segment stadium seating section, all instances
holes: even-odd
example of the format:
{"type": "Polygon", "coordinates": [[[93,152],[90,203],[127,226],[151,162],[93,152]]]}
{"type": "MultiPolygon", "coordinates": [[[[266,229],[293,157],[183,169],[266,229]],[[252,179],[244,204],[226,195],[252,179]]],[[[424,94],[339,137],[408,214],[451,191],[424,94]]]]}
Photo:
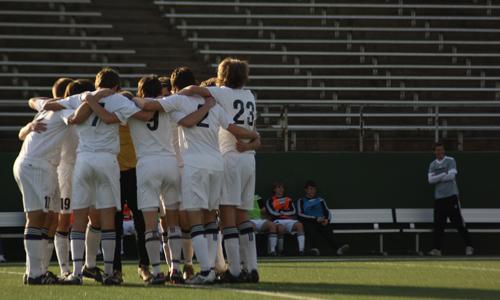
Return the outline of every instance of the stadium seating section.
{"type": "Polygon", "coordinates": [[[436,139],[445,140],[456,150],[495,150],[500,146],[499,103],[496,96],[500,86],[496,83],[500,77],[500,2],[495,0],[359,0],[343,1],[287,0],[273,1],[251,0],[200,1],[108,0],[0,0],[0,91],[0,135],[4,150],[15,150],[20,146],[15,138],[17,129],[34,115],[27,108],[26,99],[34,95],[49,96],[51,84],[57,77],[90,78],[103,66],[116,67],[122,75],[124,88],[133,90],[139,77],[146,73],[168,74],[176,66],[187,65],[193,68],[200,80],[215,74],[217,63],[227,55],[249,60],[251,68],[251,80],[248,85],[256,94],[259,108],[259,129],[264,136],[264,151],[375,151],[428,150],[436,139]]]}

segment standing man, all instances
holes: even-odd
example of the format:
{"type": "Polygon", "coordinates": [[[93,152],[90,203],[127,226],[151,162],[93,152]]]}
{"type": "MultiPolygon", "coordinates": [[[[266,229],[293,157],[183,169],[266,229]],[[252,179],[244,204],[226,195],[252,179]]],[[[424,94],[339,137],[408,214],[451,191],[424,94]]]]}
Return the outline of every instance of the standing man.
{"type": "Polygon", "coordinates": [[[436,159],[430,164],[428,174],[428,182],[436,187],[434,194],[435,199],[434,210],[434,248],[428,254],[432,256],[441,256],[441,248],[442,240],[447,219],[449,218],[454,227],[456,228],[463,239],[466,247],[465,254],[469,256],[474,253],[470,237],[463,218],[461,214],[459,197],[459,193],[456,181],[457,168],[456,163],[454,158],[445,155],[445,150],[444,145],[440,143],[436,143],[434,147],[434,151],[436,159]]]}
{"type": "MultiPolygon", "coordinates": [[[[134,225],[136,234],[136,246],[139,260],[138,269],[138,275],[143,281],[147,282],[151,279],[152,275],[149,269],[149,261],[145,244],[145,223],[143,213],[138,209],[137,194],[137,184],[136,169],[137,161],[129,127],[127,125],[119,127],[120,145],[120,151],[117,157],[120,170],[121,210],[126,203],[132,212],[134,225]]],[[[123,278],[122,274],[121,241],[123,234],[123,215],[122,211],[118,211],[115,217],[116,239],[116,244],[113,269],[118,278],[123,278]]],[[[132,98],[133,94],[121,93],[126,97],[132,98]]]]}
{"type": "Polygon", "coordinates": [[[31,123],[20,130],[19,138],[24,141],[20,152],[13,166],[14,177],[22,194],[24,211],[26,215],[26,223],[24,233],[24,247],[26,254],[26,273],[23,279],[24,283],[29,285],[42,284],[52,284],[56,282],[56,278],[50,274],[46,274],[45,261],[49,249],[47,245],[43,230],[53,198],[58,200],[57,191],[57,181],[56,166],[52,165],[60,155],[60,147],[68,131],[68,124],[76,124],[82,122],[90,113],[90,109],[75,106],[76,112],[85,112],[79,115],[71,109],[62,110],[57,112],[48,111],[43,108],[47,100],[37,99],[30,99],[29,106],[39,112],[31,123]]]}
{"type": "MultiPolygon", "coordinates": [[[[220,204],[220,216],[223,230],[224,244],[230,268],[221,277],[222,282],[235,283],[244,280],[255,283],[259,281],[257,266],[257,259],[254,226],[249,217],[248,212],[253,208],[255,187],[255,151],[260,145],[260,138],[239,140],[227,130],[221,129],[219,133],[219,147],[224,159],[224,175],[223,192],[220,204]],[[241,261],[247,262],[249,269],[250,278],[242,278],[241,273],[241,261]],[[245,256],[240,258],[240,247],[244,248],[245,256]]],[[[256,103],[255,98],[251,91],[244,88],[249,78],[249,67],[247,62],[231,58],[226,58],[219,64],[217,78],[207,80],[204,85],[210,85],[212,81],[218,86],[201,87],[191,86],[179,93],[189,95],[196,94],[203,97],[214,97],[219,105],[231,116],[235,126],[250,130],[254,130],[256,123],[256,103]]]]}
{"type": "Polygon", "coordinates": [[[119,123],[125,124],[129,117],[134,117],[144,120],[149,120],[149,115],[141,111],[128,99],[118,94],[113,94],[120,88],[118,72],[106,67],[96,75],[95,86],[99,89],[96,94],[77,95],[54,102],[52,107],[47,109],[58,110],[64,108],[75,108],[82,103],[87,103],[92,109],[93,113],[90,118],[77,126],[79,141],[72,184],[72,190],[74,221],[70,235],[70,240],[73,263],[73,274],[64,279],[65,284],[82,284],[82,270],[85,246],[85,232],[90,207],[95,207],[100,214],[101,236],[101,241],[104,263],[104,273],[103,284],[108,285],[121,284],[121,279],[113,273],[113,266],[116,236],[114,219],[116,211],[121,209],[118,162],[116,158],[120,148],[119,135],[119,123]],[[107,110],[113,114],[113,118],[102,118],[102,110],[107,110]]]}

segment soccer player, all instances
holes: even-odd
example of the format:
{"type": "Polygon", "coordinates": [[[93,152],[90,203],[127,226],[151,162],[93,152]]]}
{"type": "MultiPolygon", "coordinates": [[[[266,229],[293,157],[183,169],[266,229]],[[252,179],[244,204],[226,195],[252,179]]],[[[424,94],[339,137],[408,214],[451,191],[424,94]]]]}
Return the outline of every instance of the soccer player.
{"type": "Polygon", "coordinates": [[[473,255],[474,251],[469,233],[467,229],[463,218],[461,212],[459,197],[459,193],[456,181],[456,175],[458,174],[456,162],[454,158],[446,155],[444,145],[440,143],[435,143],[434,148],[435,160],[429,165],[428,178],[429,184],[434,185],[435,192],[434,193],[435,202],[434,207],[434,248],[428,254],[432,256],[441,256],[441,248],[442,240],[447,219],[450,218],[451,222],[463,239],[466,247],[465,252],[466,255],[473,255]]]}
{"type": "MultiPolygon", "coordinates": [[[[59,218],[56,232],[54,242],[62,278],[68,277],[71,273],[69,259],[69,239],[70,219],[72,211],[71,208],[71,201],[72,181],[74,166],[76,158],[76,150],[78,143],[78,138],[75,127],[71,126],[68,130],[67,135],[62,144],[61,151],[60,162],[57,169],[58,180],[60,196],[60,205],[59,218]]],[[[70,82],[65,90],[64,97],[67,97],[89,91],[95,91],[94,83],[85,79],[80,79],[70,82]]]]}
{"type": "MultiPolygon", "coordinates": [[[[56,235],[56,231],[58,227],[58,214],[60,219],[64,210],[59,207],[57,192],[57,189],[52,202],[51,200],[51,205],[45,221],[44,228],[42,229],[44,233],[44,237],[43,241],[47,243],[47,250],[43,262],[43,268],[47,276],[56,277],[52,272],[48,271],[48,267],[53,254],[55,242],[54,236],[56,235]]],[[[52,88],[52,96],[55,98],[63,98],[67,87],[74,79],[69,78],[59,78],[54,84],[52,88]]],[[[58,156],[52,163],[52,165],[57,166],[60,160],[58,156]]],[[[47,98],[32,98],[32,101],[41,100],[47,100],[47,98]]],[[[70,126],[68,129],[68,137],[70,137],[70,132],[74,129],[70,126]]],[[[61,274],[63,274],[62,269],[66,267],[66,265],[61,265],[61,274]]],[[[63,139],[63,147],[67,140],[68,139],[63,139]]]]}
{"type": "MultiPolygon", "coordinates": [[[[220,128],[226,129],[239,138],[258,139],[258,133],[234,125],[231,117],[218,105],[210,107],[203,98],[198,96],[194,97],[178,95],[174,95],[157,101],[151,101],[140,104],[146,110],[172,112],[178,113],[175,118],[182,127],[181,148],[184,164],[181,187],[182,191],[182,206],[187,212],[191,228],[191,236],[194,250],[201,267],[201,272],[186,282],[192,284],[205,284],[213,282],[215,278],[214,268],[217,251],[218,230],[214,211],[219,208],[219,202],[222,190],[224,163],[219,149],[218,132],[220,128]]],[[[173,74],[180,88],[195,84],[193,72],[186,66],[175,70],[173,74]]]]}
{"type": "Polygon", "coordinates": [[[306,239],[308,240],[311,248],[310,250],[317,250],[311,252],[318,256],[320,253],[318,249],[320,245],[326,242],[337,255],[343,255],[349,248],[348,243],[339,247],[336,242],[334,236],[330,218],[330,211],[327,206],[325,200],[317,195],[317,190],[316,183],[310,180],[304,185],[305,196],[297,200],[297,214],[298,218],[302,223],[304,227],[306,239]]]}
{"type": "MultiPolygon", "coordinates": [[[[247,281],[258,282],[257,259],[254,227],[250,220],[248,213],[253,207],[253,200],[255,188],[255,151],[260,145],[260,139],[248,140],[238,140],[227,130],[222,129],[219,133],[220,150],[224,158],[224,175],[223,194],[221,200],[220,213],[223,230],[225,248],[230,269],[220,278],[224,282],[241,282],[240,245],[245,248],[243,260],[249,268],[250,275],[247,281]]],[[[192,86],[180,93],[190,95],[194,94],[206,97],[213,96],[219,105],[231,116],[236,126],[250,130],[255,129],[256,119],[256,105],[255,98],[251,91],[243,88],[248,81],[249,69],[247,62],[236,59],[226,58],[219,65],[216,81],[217,87],[202,87],[192,86]]],[[[206,85],[210,85],[209,81],[206,85]]]]}
{"type": "Polygon", "coordinates": [[[55,102],[50,109],[74,108],[83,102],[88,104],[92,109],[93,113],[89,118],[77,126],[79,141],[74,171],[72,196],[73,202],[74,221],[70,236],[71,240],[71,250],[73,262],[73,273],[62,282],[69,284],[82,284],[82,267],[85,244],[85,231],[89,207],[94,206],[99,211],[101,224],[101,240],[104,263],[104,272],[103,285],[116,285],[121,283],[121,279],[113,274],[113,265],[116,237],[114,218],[116,210],[121,208],[119,181],[119,169],[116,157],[119,151],[119,123],[124,124],[129,117],[134,117],[145,120],[149,120],[149,114],[141,111],[129,100],[123,96],[115,93],[119,88],[119,74],[111,68],[105,68],[96,75],[95,85],[98,89],[96,93],[75,95],[55,102]],[[113,118],[106,118],[102,113],[102,109],[112,113],[113,118]]]}
{"type": "MultiPolygon", "coordinates": [[[[186,280],[191,278],[195,275],[192,261],[194,255],[190,233],[190,227],[187,213],[183,210],[179,210],[178,213],[179,219],[179,223],[181,227],[182,237],[182,246],[183,262],[182,279],[186,280]]],[[[172,74],[172,78],[168,77],[162,77],[158,78],[162,86],[161,96],[165,97],[170,96],[172,92],[177,93],[180,89],[174,85],[178,84],[176,74],[174,71],[172,74]]],[[[182,157],[180,153],[179,140],[179,130],[176,123],[172,119],[172,142],[178,162],[178,166],[182,171],[183,165],[182,157]]],[[[170,266],[171,262],[170,253],[168,245],[168,226],[166,216],[162,216],[161,219],[162,228],[164,229],[162,238],[166,261],[170,266]]]]}
{"type": "MultiPolygon", "coordinates": [[[[129,126],[119,126],[120,146],[120,151],[118,155],[118,161],[120,169],[121,211],[126,203],[133,215],[133,222],[136,234],[135,235],[136,247],[139,259],[137,272],[139,276],[143,281],[147,282],[151,279],[152,275],[149,269],[150,262],[147,254],[145,238],[145,223],[143,213],[138,209],[137,190],[137,181],[136,170],[137,160],[131,135],[129,126]]],[[[116,238],[117,240],[115,251],[115,256],[113,266],[113,271],[118,277],[122,278],[122,247],[121,242],[123,234],[123,212],[116,212],[115,222],[115,226],[117,234],[116,238]]],[[[127,91],[121,91],[120,93],[131,100],[135,95],[127,91]]]]}
{"type": "Polygon", "coordinates": [[[305,241],[303,224],[299,221],[295,219],[296,209],[291,197],[285,195],[285,189],[283,184],[278,182],[273,185],[273,189],[274,195],[266,200],[266,210],[277,224],[282,225],[286,233],[295,234],[297,240],[300,256],[304,256],[305,241]]]}
{"type": "Polygon", "coordinates": [[[22,148],[13,168],[15,178],[23,197],[23,204],[27,219],[24,234],[24,243],[26,254],[27,273],[22,280],[27,284],[52,284],[56,282],[56,278],[45,273],[45,263],[48,247],[43,238],[43,229],[51,203],[57,195],[57,181],[56,168],[54,164],[59,158],[62,141],[66,136],[69,124],[77,124],[84,121],[90,114],[90,109],[84,104],[76,107],[76,111],[68,109],[56,112],[44,110],[45,99],[30,99],[29,103],[30,107],[40,112],[35,117],[33,122],[20,130],[19,137],[24,140],[22,148]]]}
{"type": "MultiPolygon", "coordinates": [[[[144,215],[145,225],[146,249],[153,268],[152,278],[149,280],[149,284],[163,284],[167,279],[164,273],[160,271],[160,238],[158,230],[158,213],[161,206],[165,209],[166,225],[163,229],[168,232],[168,243],[171,260],[170,269],[170,280],[174,283],[181,283],[183,277],[179,271],[179,265],[182,249],[181,232],[178,219],[178,208],[180,200],[180,173],[171,135],[173,130],[169,114],[164,112],[156,111],[148,122],[143,122],[133,119],[128,121],[138,160],[137,169],[138,184],[137,185],[138,207],[144,215]]],[[[161,95],[162,85],[156,76],[150,76],[142,77],[138,84],[138,97],[145,98],[155,98],[161,95]]]]}

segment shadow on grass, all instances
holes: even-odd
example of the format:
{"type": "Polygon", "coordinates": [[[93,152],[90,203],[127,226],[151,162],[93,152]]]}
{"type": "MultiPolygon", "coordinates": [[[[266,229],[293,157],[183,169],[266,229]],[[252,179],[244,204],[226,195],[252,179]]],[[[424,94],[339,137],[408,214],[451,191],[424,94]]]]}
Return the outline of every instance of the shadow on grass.
{"type": "Polygon", "coordinates": [[[500,299],[500,291],[487,289],[459,288],[422,287],[410,286],[373,285],[353,284],[338,284],[334,283],[330,284],[320,283],[270,283],[262,282],[257,285],[222,286],[226,288],[246,289],[272,292],[276,292],[305,294],[332,295],[367,296],[390,297],[414,297],[448,299],[500,299]]]}

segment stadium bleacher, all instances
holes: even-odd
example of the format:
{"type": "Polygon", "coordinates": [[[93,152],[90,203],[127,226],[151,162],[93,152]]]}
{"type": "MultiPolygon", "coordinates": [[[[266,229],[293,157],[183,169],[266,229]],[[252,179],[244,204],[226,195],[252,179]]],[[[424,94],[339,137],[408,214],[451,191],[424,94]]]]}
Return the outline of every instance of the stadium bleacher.
{"type": "MultiPolygon", "coordinates": [[[[445,140],[457,150],[483,150],[498,149],[500,138],[496,124],[500,111],[496,96],[500,89],[497,82],[500,77],[500,43],[496,38],[500,30],[500,5],[495,1],[423,1],[404,0],[376,1],[362,0],[339,2],[300,0],[286,0],[271,2],[258,0],[192,1],[125,1],[118,8],[112,1],[62,0],[1,0],[0,4],[2,19],[0,23],[0,85],[2,92],[0,107],[2,112],[26,112],[22,100],[35,95],[47,96],[53,81],[61,76],[90,78],[102,66],[116,67],[122,74],[125,88],[133,90],[139,77],[149,73],[167,74],[177,65],[191,65],[201,80],[215,73],[217,64],[224,56],[235,56],[249,60],[251,67],[251,80],[248,86],[257,95],[260,117],[258,125],[264,136],[263,151],[324,150],[372,151],[427,150],[436,139],[445,140]],[[397,134],[405,131],[403,143],[397,142],[397,134]]],[[[2,140],[14,140],[14,129],[30,120],[27,116],[2,122],[2,140]]],[[[15,150],[20,143],[9,143],[15,150]]]]}
{"type": "Polygon", "coordinates": [[[74,78],[93,78],[96,72],[103,67],[108,66],[118,69],[122,75],[122,84],[125,89],[135,90],[139,78],[145,74],[155,73],[165,75],[170,74],[171,70],[180,64],[189,65],[201,76],[207,73],[207,68],[193,60],[194,51],[190,49],[189,43],[170,34],[152,1],[149,5],[135,1],[124,1],[121,11],[116,9],[114,1],[64,0],[24,0],[20,1],[0,0],[0,91],[0,111],[3,116],[0,126],[0,139],[2,143],[2,151],[18,151],[20,144],[17,140],[17,130],[33,117],[27,106],[27,98],[34,96],[50,96],[50,88],[57,77],[66,76],[74,78]],[[134,14],[124,19],[130,9],[134,9],[134,14]],[[130,22],[136,22],[133,30],[130,26],[130,22]]]}
{"type": "Polygon", "coordinates": [[[381,1],[367,1],[361,0],[338,3],[323,1],[219,1],[208,3],[201,1],[163,1],[155,1],[163,15],[190,42],[204,60],[214,68],[224,56],[235,56],[249,59],[252,69],[252,77],[249,86],[257,95],[261,112],[260,127],[267,137],[275,138],[276,143],[265,149],[290,150],[426,150],[435,139],[447,139],[460,150],[485,150],[480,140],[483,136],[493,149],[498,141],[497,127],[488,127],[497,117],[498,108],[496,102],[498,67],[498,45],[493,37],[499,29],[499,6],[493,1],[381,1]],[[413,138],[411,143],[405,143],[403,148],[393,142],[393,133],[401,130],[413,138]],[[410,102],[406,107],[380,108],[369,104],[374,100],[390,103],[394,101],[410,102]],[[459,107],[431,105],[432,101],[462,101],[470,106],[467,112],[459,107]],[[356,107],[341,102],[360,98],[367,103],[356,107]],[[490,107],[476,108],[475,101],[490,101],[490,107]],[[421,101],[430,105],[410,105],[421,101]],[[444,131],[434,132],[436,127],[443,127],[444,131]],[[338,117],[341,121],[336,122],[330,117],[338,117]]]}

